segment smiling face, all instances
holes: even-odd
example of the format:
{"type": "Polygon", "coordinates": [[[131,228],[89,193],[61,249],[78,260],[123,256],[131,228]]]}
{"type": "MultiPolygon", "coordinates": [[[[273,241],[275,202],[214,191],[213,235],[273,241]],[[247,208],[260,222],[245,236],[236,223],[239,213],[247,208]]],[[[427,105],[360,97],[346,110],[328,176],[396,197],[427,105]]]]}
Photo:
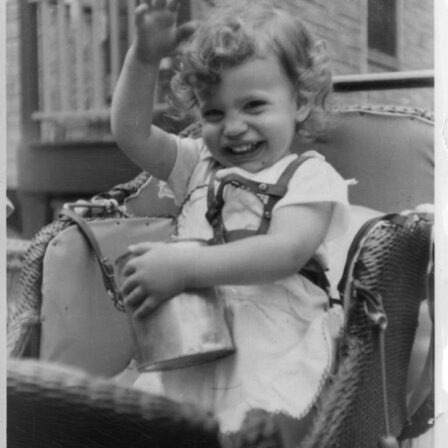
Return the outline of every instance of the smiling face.
{"type": "Polygon", "coordinates": [[[290,153],[297,122],[304,121],[308,112],[307,106],[298,107],[293,85],[274,56],[263,58],[254,58],[234,67],[224,68],[220,74],[220,82],[204,92],[196,92],[202,123],[202,136],[206,145],[216,160],[226,167],[236,166],[251,172],[256,172],[273,164],[284,156],[290,153]]]}

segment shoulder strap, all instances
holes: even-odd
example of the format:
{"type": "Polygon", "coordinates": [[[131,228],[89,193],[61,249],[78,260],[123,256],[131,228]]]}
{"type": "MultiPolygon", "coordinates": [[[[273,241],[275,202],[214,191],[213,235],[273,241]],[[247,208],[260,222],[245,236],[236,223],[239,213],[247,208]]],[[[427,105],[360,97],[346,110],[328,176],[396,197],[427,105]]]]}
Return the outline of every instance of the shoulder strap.
{"type": "Polygon", "coordinates": [[[269,228],[270,220],[272,216],[272,210],[276,203],[286,194],[290,180],[299,166],[314,155],[303,155],[291,161],[284,170],[275,184],[253,181],[237,174],[230,174],[222,178],[215,195],[214,187],[215,177],[213,172],[209,182],[207,197],[208,206],[207,208],[206,217],[213,229],[214,236],[211,243],[218,244],[248,236],[255,234],[265,234],[269,228]],[[224,187],[229,184],[245,188],[254,193],[261,193],[268,196],[268,200],[264,207],[259,228],[255,231],[246,231],[242,232],[238,230],[232,231],[227,231],[222,220],[221,212],[224,205],[224,187]]]}
{"type": "Polygon", "coordinates": [[[257,232],[259,234],[263,234],[267,233],[272,215],[272,210],[276,203],[286,194],[290,180],[298,168],[307,160],[314,157],[313,155],[302,155],[291,162],[285,169],[277,181],[276,186],[282,189],[283,193],[281,197],[270,195],[267,203],[265,206],[263,216],[261,221],[260,226],[257,232]]]}

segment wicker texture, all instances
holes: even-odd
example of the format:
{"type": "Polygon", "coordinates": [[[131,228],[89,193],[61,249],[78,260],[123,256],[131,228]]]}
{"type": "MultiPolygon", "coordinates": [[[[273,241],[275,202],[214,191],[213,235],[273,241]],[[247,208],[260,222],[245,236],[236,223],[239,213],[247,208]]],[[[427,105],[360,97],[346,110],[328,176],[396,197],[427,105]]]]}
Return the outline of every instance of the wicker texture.
{"type": "Polygon", "coordinates": [[[55,221],[42,229],[32,240],[25,254],[23,263],[19,279],[19,286],[17,295],[14,301],[8,301],[7,328],[7,355],[10,357],[21,356],[26,347],[33,330],[34,326],[40,324],[41,290],[43,257],[47,246],[51,239],[69,225],[64,221],[55,221]]]}
{"type": "Polygon", "coordinates": [[[353,282],[357,281],[372,292],[381,294],[388,321],[388,326],[385,335],[388,403],[391,433],[398,437],[406,421],[406,375],[418,320],[420,301],[426,297],[426,271],[429,263],[431,223],[425,219],[412,216],[402,225],[386,220],[379,221],[367,234],[358,257],[353,262],[353,271],[348,280],[352,286],[350,296],[344,299],[350,301],[347,328],[342,347],[342,359],[326,395],[322,401],[322,409],[317,418],[310,435],[303,446],[307,448],[336,447],[376,447],[380,437],[386,433],[383,408],[383,398],[381,384],[381,367],[377,328],[373,327],[364,310],[364,303],[353,282]]]}
{"type": "Polygon", "coordinates": [[[362,106],[358,105],[354,105],[352,106],[338,107],[336,110],[340,112],[352,112],[367,113],[385,115],[395,115],[406,116],[412,118],[420,119],[434,124],[434,115],[431,111],[424,109],[413,107],[400,106],[386,105],[366,105],[362,106]]]}
{"type": "Polygon", "coordinates": [[[8,447],[13,448],[78,448],[145,447],[208,448],[219,447],[218,438],[218,427],[215,420],[209,415],[189,405],[180,405],[165,398],[147,394],[137,390],[120,386],[109,380],[94,378],[79,371],[32,360],[10,360],[8,367],[7,421],[8,429],[8,447]]]}
{"type": "Polygon", "coordinates": [[[26,250],[29,248],[30,241],[16,238],[8,238],[7,241],[7,299],[11,301],[15,300],[18,288],[18,281],[25,257],[26,250]]]}

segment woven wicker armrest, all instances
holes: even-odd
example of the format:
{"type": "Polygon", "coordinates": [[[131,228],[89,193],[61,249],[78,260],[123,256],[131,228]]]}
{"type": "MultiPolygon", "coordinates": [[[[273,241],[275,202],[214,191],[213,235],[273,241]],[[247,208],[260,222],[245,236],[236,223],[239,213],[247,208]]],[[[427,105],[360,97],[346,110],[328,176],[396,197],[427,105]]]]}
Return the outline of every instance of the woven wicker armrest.
{"type": "Polygon", "coordinates": [[[18,281],[24,261],[25,254],[30,244],[30,241],[17,238],[9,238],[8,236],[6,243],[7,255],[6,259],[7,263],[7,300],[14,300],[18,284],[18,281]]]}
{"type": "MultiPolygon", "coordinates": [[[[358,448],[369,448],[377,445],[381,436],[385,435],[387,424],[392,435],[399,438],[408,418],[406,404],[406,381],[412,347],[418,322],[418,317],[421,301],[427,298],[427,274],[430,263],[432,236],[432,221],[424,215],[402,215],[396,219],[384,217],[377,222],[372,219],[372,227],[359,232],[360,239],[352,242],[353,255],[348,257],[346,276],[343,280],[344,298],[347,315],[346,327],[340,349],[340,359],[335,373],[321,399],[321,409],[302,448],[310,448],[354,446],[358,448]],[[383,358],[379,341],[379,328],[369,316],[366,305],[367,297],[362,291],[367,291],[381,300],[388,323],[386,328],[383,358]],[[385,379],[387,390],[388,419],[385,412],[381,365],[384,360],[386,371],[385,379]]],[[[429,422],[425,427],[419,429],[423,432],[428,428],[429,422]]]]}
{"type": "Polygon", "coordinates": [[[47,247],[50,241],[61,231],[70,224],[65,220],[57,220],[41,229],[29,243],[26,251],[23,257],[18,284],[17,292],[13,300],[8,300],[7,321],[7,357],[18,357],[22,355],[28,343],[34,327],[40,323],[41,292],[42,270],[43,258],[47,247]]]}
{"type": "Polygon", "coordinates": [[[205,447],[209,448],[218,447],[218,425],[211,416],[190,405],[179,404],[165,398],[145,393],[138,390],[121,386],[112,381],[90,376],[79,370],[33,360],[10,360],[8,364],[7,394],[8,406],[7,412],[8,438],[8,447],[12,448],[65,447],[63,448],[130,447],[205,447]]]}

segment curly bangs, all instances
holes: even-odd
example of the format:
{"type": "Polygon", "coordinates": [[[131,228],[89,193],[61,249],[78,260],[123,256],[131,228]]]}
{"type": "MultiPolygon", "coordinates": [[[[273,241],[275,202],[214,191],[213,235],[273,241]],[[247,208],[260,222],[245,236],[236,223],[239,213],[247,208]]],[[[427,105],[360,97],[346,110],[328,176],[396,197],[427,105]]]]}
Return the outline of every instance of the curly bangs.
{"type": "Polygon", "coordinates": [[[220,73],[225,68],[236,66],[254,57],[265,57],[271,54],[275,55],[295,89],[297,103],[310,105],[310,113],[307,119],[300,124],[299,132],[311,137],[318,135],[324,129],[325,119],[325,102],[331,90],[331,73],[329,67],[329,60],[322,42],[317,41],[299,18],[296,7],[289,0],[257,0],[242,2],[236,0],[220,3],[210,11],[210,15],[200,25],[190,40],[181,47],[175,63],[175,73],[171,81],[171,103],[180,111],[189,112],[197,106],[195,91],[206,90],[220,81],[220,73]]]}

